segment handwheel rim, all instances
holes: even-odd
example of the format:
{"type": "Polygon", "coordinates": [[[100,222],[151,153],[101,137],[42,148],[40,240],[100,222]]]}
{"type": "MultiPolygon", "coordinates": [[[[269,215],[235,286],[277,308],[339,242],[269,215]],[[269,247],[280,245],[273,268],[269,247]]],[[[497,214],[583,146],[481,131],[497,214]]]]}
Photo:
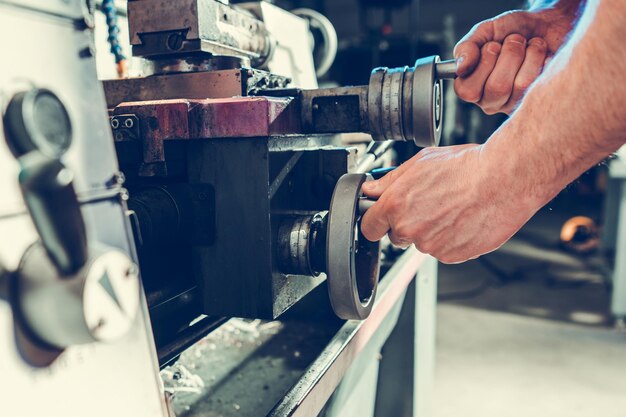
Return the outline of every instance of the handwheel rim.
{"type": "Polygon", "coordinates": [[[360,232],[358,225],[360,218],[358,214],[358,201],[362,194],[361,187],[364,182],[372,180],[371,176],[364,174],[345,174],[338,182],[334,192],[328,217],[327,250],[327,276],[329,296],[334,311],[338,317],[348,320],[361,320],[367,318],[371,312],[375,299],[380,269],[380,242],[373,242],[367,241],[360,232]]]}

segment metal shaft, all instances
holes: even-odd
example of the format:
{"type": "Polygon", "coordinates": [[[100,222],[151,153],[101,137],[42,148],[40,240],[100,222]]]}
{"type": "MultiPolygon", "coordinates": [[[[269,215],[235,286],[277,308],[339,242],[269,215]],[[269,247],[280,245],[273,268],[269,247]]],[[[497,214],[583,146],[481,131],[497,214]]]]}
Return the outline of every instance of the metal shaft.
{"type": "Polygon", "coordinates": [[[437,79],[453,79],[457,78],[457,67],[456,60],[446,60],[448,61],[443,61],[436,63],[435,68],[435,75],[437,79]]]}

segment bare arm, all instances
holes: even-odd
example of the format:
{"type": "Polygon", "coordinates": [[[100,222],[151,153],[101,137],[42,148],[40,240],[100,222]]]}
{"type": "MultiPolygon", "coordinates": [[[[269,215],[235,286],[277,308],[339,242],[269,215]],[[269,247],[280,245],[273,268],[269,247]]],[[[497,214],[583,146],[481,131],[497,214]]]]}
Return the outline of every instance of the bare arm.
{"type": "Polygon", "coordinates": [[[361,229],[368,239],[378,240],[388,232],[393,242],[402,246],[413,243],[421,250],[449,263],[461,262],[495,250],[507,240],[541,207],[551,199],[564,187],[587,169],[600,161],[624,143],[626,136],[626,52],[621,44],[626,37],[626,3],[622,0],[589,0],[583,16],[571,38],[528,92],[519,109],[484,145],[466,145],[444,148],[427,148],[383,179],[364,186],[364,193],[380,199],[364,216],[361,229]]]}
{"type": "Polygon", "coordinates": [[[589,4],[581,21],[570,40],[534,85],[514,115],[486,144],[483,151],[488,160],[498,154],[500,169],[505,169],[504,164],[512,163],[519,176],[522,161],[527,167],[541,173],[532,186],[542,188],[539,203],[544,204],[560,190],[586,170],[619,148],[626,140],[626,56],[622,43],[626,36],[626,3],[622,0],[592,0],[589,4]],[[527,139],[527,143],[515,142],[518,137],[527,139]]]}

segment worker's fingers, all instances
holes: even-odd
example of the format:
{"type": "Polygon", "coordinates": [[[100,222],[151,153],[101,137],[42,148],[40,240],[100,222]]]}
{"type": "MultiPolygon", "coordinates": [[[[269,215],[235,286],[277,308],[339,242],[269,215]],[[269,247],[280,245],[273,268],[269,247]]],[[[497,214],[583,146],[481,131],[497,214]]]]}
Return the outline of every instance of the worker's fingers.
{"type": "Polygon", "coordinates": [[[482,48],[480,54],[480,60],[477,67],[468,77],[464,78],[460,77],[455,80],[455,90],[459,98],[467,102],[476,103],[482,99],[484,87],[487,80],[494,68],[501,50],[501,45],[497,42],[487,42],[482,48]]]}
{"type": "Polygon", "coordinates": [[[392,185],[402,174],[410,166],[413,159],[411,159],[383,176],[381,179],[374,181],[370,181],[363,183],[362,190],[364,194],[371,198],[378,199],[388,187],[392,185]]]}
{"type": "Polygon", "coordinates": [[[547,43],[541,38],[534,38],[529,41],[524,61],[515,79],[513,86],[513,91],[508,101],[504,106],[503,111],[508,114],[513,112],[529,87],[541,73],[543,69],[547,54],[547,43]]]}
{"type": "Polygon", "coordinates": [[[386,235],[390,228],[389,220],[388,219],[384,202],[380,201],[372,206],[365,214],[362,218],[361,223],[361,233],[370,241],[374,242],[380,240],[386,235]]]}
{"type": "Polygon", "coordinates": [[[457,74],[461,77],[465,77],[472,73],[479,63],[481,58],[481,49],[485,44],[493,39],[493,20],[488,20],[474,26],[470,32],[461,39],[454,49],[454,56],[457,62],[457,74]]]}
{"type": "Polygon", "coordinates": [[[506,37],[503,44],[495,66],[488,78],[485,84],[482,100],[477,103],[483,110],[486,114],[494,114],[501,111],[503,106],[509,101],[513,91],[513,86],[517,75],[524,61],[526,50],[526,39],[522,36],[518,34],[513,34],[506,37]]]}
{"type": "Polygon", "coordinates": [[[399,248],[405,249],[409,247],[412,243],[410,239],[404,238],[406,237],[398,236],[392,229],[388,234],[390,240],[393,245],[399,248]]]}

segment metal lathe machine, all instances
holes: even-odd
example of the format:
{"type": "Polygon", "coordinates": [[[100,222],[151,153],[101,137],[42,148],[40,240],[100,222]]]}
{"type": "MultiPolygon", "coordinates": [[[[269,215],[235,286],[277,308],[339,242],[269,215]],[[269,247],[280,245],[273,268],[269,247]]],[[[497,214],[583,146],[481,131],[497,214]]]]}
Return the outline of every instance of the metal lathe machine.
{"type": "Polygon", "coordinates": [[[439,144],[442,121],[442,79],[453,77],[454,68],[435,57],[423,58],[410,67],[374,69],[368,86],[318,88],[317,76],[332,64],[333,28],[323,16],[308,10],[287,11],[267,2],[237,3],[214,0],[130,0],[126,7],[133,61],[141,63],[141,75],[98,82],[93,30],[95,13],[107,12],[111,41],[117,42],[111,2],[96,5],[84,0],[0,0],[0,32],[5,63],[0,71],[0,373],[1,417],[65,416],[427,416],[433,362],[436,262],[412,249],[402,251],[384,242],[368,242],[359,231],[360,217],[371,203],[361,195],[360,186],[404,159],[394,148],[397,141],[415,143],[415,148],[439,144]]]}

